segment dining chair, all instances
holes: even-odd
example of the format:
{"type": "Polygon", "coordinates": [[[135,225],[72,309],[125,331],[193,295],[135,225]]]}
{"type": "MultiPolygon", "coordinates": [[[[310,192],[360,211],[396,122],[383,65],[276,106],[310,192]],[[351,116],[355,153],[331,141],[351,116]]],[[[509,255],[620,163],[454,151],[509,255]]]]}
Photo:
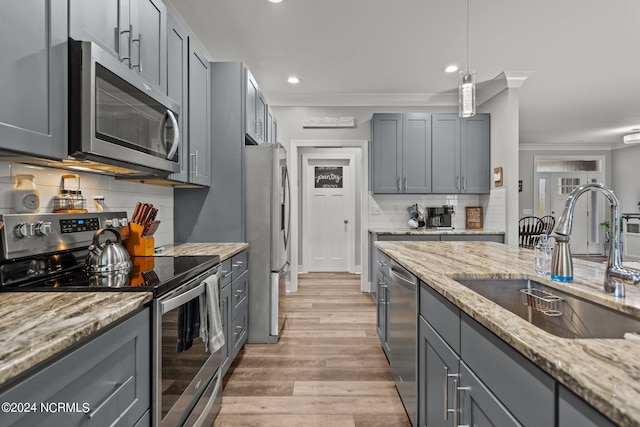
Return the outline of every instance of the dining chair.
{"type": "Polygon", "coordinates": [[[534,248],[544,231],[544,223],[539,217],[533,216],[527,216],[519,219],[519,246],[526,248],[534,248]]]}

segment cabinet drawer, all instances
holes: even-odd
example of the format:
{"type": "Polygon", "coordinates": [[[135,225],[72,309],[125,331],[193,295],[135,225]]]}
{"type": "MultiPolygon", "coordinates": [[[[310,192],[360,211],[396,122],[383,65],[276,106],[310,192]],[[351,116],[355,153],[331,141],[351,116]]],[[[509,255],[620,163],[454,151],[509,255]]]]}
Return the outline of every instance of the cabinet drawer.
{"type": "Polygon", "coordinates": [[[239,277],[242,273],[246,271],[248,267],[248,251],[244,251],[234,256],[231,258],[232,264],[232,281],[239,277]]]}
{"type": "Polygon", "coordinates": [[[390,258],[380,250],[378,248],[376,251],[376,256],[375,263],[376,267],[385,277],[389,277],[388,267],[390,263],[390,258]]]}
{"type": "Polygon", "coordinates": [[[451,347],[457,354],[460,354],[460,310],[438,293],[423,282],[420,283],[420,313],[451,347]]]}
{"type": "Polygon", "coordinates": [[[247,335],[248,320],[246,306],[246,301],[241,306],[241,310],[237,314],[236,318],[232,321],[231,340],[231,349],[232,355],[231,359],[235,358],[235,357],[242,346],[246,341],[247,335]]]}
{"type": "Polygon", "coordinates": [[[232,260],[233,259],[229,258],[225,260],[220,264],[220,289],[231,283],[233,271],[232,273],[232,260]]]}
{"type": "Polygon", "coordinates": [[[235,318],[237,314],[240,310],[243,303],[246,307],[248,292],[248,281],[249,275],[246,270],[243,274],[232,282],[232,317],[235,318]]]}
{"type": "Polygon", "coordinates": [[[6,413],[2,415],[2,426],[25,425],[59,425],[63,418],[65,426],[109,425],[124,426],[131,426],[141,419],[150,406],[150,308],[145,310],[48,366],[0,395],[3,402],[49,402],[62,402],[78,406],[70,412],[66,412],[62,415],[57,411],[45,412],[38,406],[36,413],[6,413]]]}
{"type": "Polygon", "coordinates": [[[555,413],[554,396],[555,382],[552,378],[507,344],[463,312],[461,326],[461,356],[465,362],[481,380],[497,397],[523,425],[548,426],[553,426],[555,413]]]}

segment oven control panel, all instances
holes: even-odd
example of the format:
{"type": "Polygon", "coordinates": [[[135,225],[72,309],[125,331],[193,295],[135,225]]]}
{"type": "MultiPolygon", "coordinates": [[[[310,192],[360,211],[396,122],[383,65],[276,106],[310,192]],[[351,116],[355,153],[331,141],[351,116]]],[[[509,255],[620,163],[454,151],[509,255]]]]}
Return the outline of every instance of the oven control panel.
{"type": "Polygon", "coordinates": [[[87,213],[73,214],[69,213],[45,214],[8,214],[0,215],[0,260],[31,256],[64,250],[88,247],[92,243],[95,232],[102,228],[113,228],[119,231],[123,240],[127,240],[129,233],[127,212],[104,213],[87,213]]]}

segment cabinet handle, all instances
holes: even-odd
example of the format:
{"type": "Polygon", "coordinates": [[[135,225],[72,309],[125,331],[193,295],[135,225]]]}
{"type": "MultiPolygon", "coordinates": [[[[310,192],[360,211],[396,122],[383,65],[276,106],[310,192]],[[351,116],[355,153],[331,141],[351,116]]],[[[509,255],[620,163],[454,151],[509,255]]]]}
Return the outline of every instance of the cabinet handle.
{"type": "Polygon", "coordinates": [[[375,261],[381,266],[385,266],[388,265],[388,264],[382,261],[378,260],[375,261]]]}
{"type": "Polygon", "coordinates": [[[399,175],[397,178],[397,183],[396,188],[397,186],[397,191],[400,192],[401,190],[400,185],[400,181],[401,179],[399,175]]]}
{"type": "Polygon", "coordinates": [[[462,188],[465,192],[466,190],[466,176],[463,176],[462,179],[462,188]]]}
{"type": "MultiPolygon", "coordinates": [[[[455,408],[457,404],[456,398],[454,395],[454,408],[449,410],[448,405],[448,388],[449,378],[454,378],[455,383],[457,380],[458,374],[449,374],[449,369],[446,365],[444,368],[444,376],[443,399],[444,403],[443,414],[443,418],[448,421],[448,415],[455,412],[455,408]]],[[[454,421],[454,426],[458,425],[454,421]]]]}
{"type": "Polygon", "coordinates": [[[407,180],[407,176],[405,174],[404,179],[404,192],[407,192],[408,188],[407,180]]]}
{"type": "Polygon", "coordinates": [[[470,390],[470,387],[458,387],[458,380],[454,379],[454,400],[453,407],[454,405],[453,412],[454,415],[453,420],[453,426],[458,427],[466,427],[464,426],[459,426],[458,422],[459,420],[459,414],[460,410],[459,405],[459,399],[458,392],[463,391],[470,390]]]}
{"type": "Polygon", "coordinates": [[[134,377],[130,376],[126,381],[121,384],[115,384],[116,387],[114,391],[92,411],[86,415],[91,419],[115,396],[127,385],[132,381],[133,381],[134,377]]]}
{"type": "Polygon", "coordinates": [[[195,150],[195,153],[191,153],[190,155],[191,161],[192,167],[191,165],[191,170],[190,174],[193,176],[197,176],[198,160],[198,150],[195,150]]]}
{"type": "Polygon", "coordinates": [[[460,176],[456,176],[456,188],[459,192],[461,188],[460,185],[460,176]]]}
{"type": "Polygon", "coordinates": [[[230,276],[232,273],[232,271],[231,271],[227,272],[228,273],[222,275],[222,278],[226,278],[230,276]]]}
{"type": "Polygon", "coordinates": [[[238,289],[237,291],[236,289],[236,296],[240,296],[244,294],[246,292],[242,289],[238,289]]]}
{"type": "MultiPolygon", "coordinates": [[[[139,32],[137,40],[135,39],[131,40],[131,43],[138,43],[138,64],[135,64],[131,65],[131,68],[138,68],[139,73],[142,73],[141,54],[141,35],[139,32]]],[[[130,51],[130,56],[132,56],[131,53],[130,51]]]]}
{"type": "Polygon", "coordinates": [[[118,58],[120,62],[127,61],[128,61],[128,65],[130,69],[131,65],[131,43],[132,25],[130,25],[128,30],[126,30],[120,31],[118,39],[118,58]],[[121,56],[120,36],[124,35],[122,34],[128,34],[128,40],[127,44],[128,48],[128,56],[121,56]]]}

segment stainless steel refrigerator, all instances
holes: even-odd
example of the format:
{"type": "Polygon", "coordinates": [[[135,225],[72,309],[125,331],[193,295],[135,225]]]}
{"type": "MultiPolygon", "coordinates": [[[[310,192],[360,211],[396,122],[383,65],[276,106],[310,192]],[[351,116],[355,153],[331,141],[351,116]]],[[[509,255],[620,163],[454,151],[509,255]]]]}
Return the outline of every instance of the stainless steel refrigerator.
{"type": "Polygon", "coordinates": [[[246,239],[249,244],[249,312],[248,343],[277,343],[286,319],[286,278],[290,269],[289,254],[290,206],[290,188],[286,160],[286,151],[281,144],[262,144],[244,146],[244,164],[246,224],[246,239]]]}

